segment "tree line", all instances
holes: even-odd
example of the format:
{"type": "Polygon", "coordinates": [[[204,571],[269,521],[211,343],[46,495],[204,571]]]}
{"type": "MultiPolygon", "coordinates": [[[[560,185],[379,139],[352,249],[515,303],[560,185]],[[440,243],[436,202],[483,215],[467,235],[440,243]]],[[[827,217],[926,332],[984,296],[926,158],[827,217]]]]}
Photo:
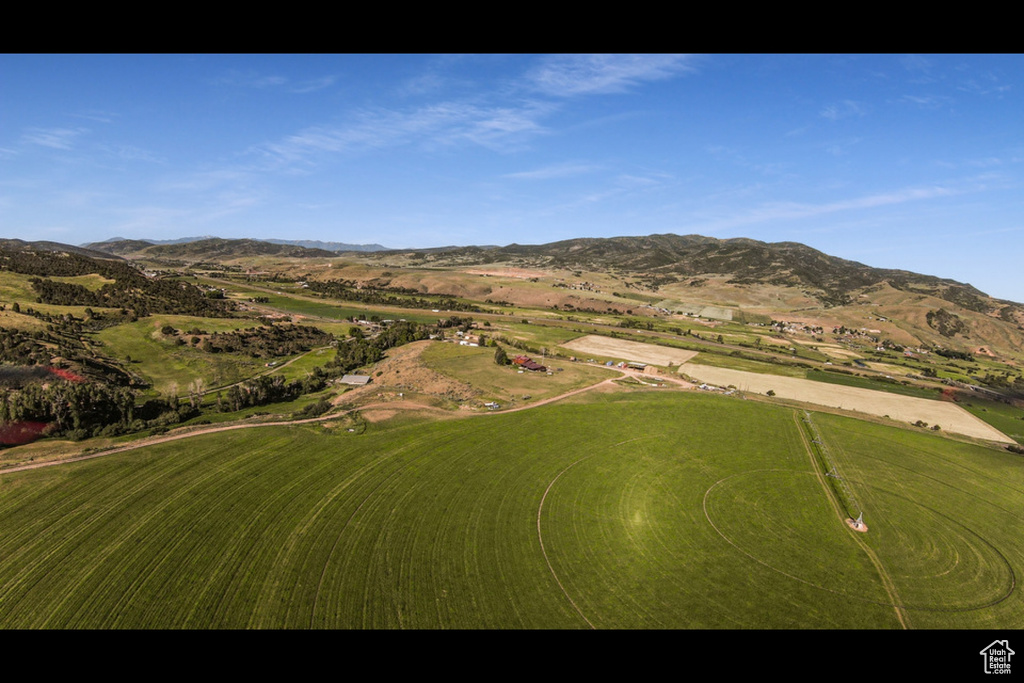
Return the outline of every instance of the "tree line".
{"type": "Polygon", "coordinates": [[[195,329],[182,333],[171,326],[165,326],[162,330],[163,335],[177,337],[180,343],[184,343],[184,336],[191,335],[194,342],[200,350],[211,353],[242,353],[254,358],[264,358],[291,355],[308,351],[315,347],[328,345],[335,340],[333,335],[313,326],[268,324],[254,328],[209,334],[204,331],[195,329]],[[199,340],[199,335],[204,335],[205,339],[199,340]]]}
{"type": "Polygon", "coordinates": [[[441,294],[434,295],[429,299],[418,296],[419,292],[407,288],[391,287],[380,288],[364,286],[357,289],[351,281],[343,280],[334,281],[311,281],[307,283],[310,290],[340,300],[357,302],[366,304],[425,309],[443,308],[447,310],[477,312],[482,312],[478,305],[461,302],[451,295],[441,294]]]}

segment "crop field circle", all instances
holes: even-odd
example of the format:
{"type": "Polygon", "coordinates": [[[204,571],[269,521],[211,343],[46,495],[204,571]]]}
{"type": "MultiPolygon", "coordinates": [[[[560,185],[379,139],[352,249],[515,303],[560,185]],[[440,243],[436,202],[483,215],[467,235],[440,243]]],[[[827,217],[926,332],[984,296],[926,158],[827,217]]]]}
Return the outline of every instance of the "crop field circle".
{"type": "MultiPolygon", "coordinates": [[[[768,570],[822,590],[873,603],[891,604],[868,560],[830,506],[815,474],[809,471],[757,470],[727,477],[707,489],[704,501],[705,515],[717,532],[738,550],[768,570]]],[[[962,611],[986,608],[1004,600],[1015,588],[1016,576],[1002,553],[984,536],[948,515],[895,493],[869,487],[881,508],[866,516],[872,530],[868,541],[896,585],[900,608],[919,610],[962,611]]]]}
{"type": "Polygon", "coordinates": [[[998,547],[973,526],[968,511],[959,517],[957,510],[942,511],[888,489],[853,481],[854,486],[870,492],[882,514],[871,526],[872,532],[877,534],[879,555],[898,588],[902,607],[915,610],[964,611],[987,608],[1004,600],[1015,591],[1016,579],[1014,570],[998,547]]]}

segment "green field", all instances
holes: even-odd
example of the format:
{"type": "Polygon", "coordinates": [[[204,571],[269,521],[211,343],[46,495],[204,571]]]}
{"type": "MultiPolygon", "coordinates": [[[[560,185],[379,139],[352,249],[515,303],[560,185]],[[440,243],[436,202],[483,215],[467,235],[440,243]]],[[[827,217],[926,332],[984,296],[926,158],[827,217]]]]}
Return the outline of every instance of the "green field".
{"type": "MultiPolygon", "coordinates": [[[[488,347],[470,347],[447,343],[433,343],[423,351],[421,359],[426,366],[444,375],[472,385],[482,391],[481,400],[491,400],[508,401],[514,398],[519,402],[524,395],[530,395],[530,401],[541,400],[594,384],[616,375],[611,371],[563,360],[536,358],[538,363],[547,363],[553,371],[552,376],[542,372],[519,372],[517,365],[499,366],[494,362],[495,349],[488,347]]],[[[512,349],[507,349],[510,358],[517,353],[512,349]]]]}
{"type": "Polygon", "coordinates": [[[164,325],[171,325],[183,331],[196,327],[211,333],[254,327],[254,321],[249,319],[222,318],[218,319],[170,315],[156,315],[100,331],[95,337],[103,344],[103,351],[116,358],[131,358],[133,362],[130,368],[151,382],[154,391],[166,393],[175,385],[179,394],[186,392],[190,382],[202,378],[207,389],[243,380],[265,371],[265,361],[238,354],[215,354],[204,352],[189,345],[176,346],[173,338],[166,337],[159,332],[164,325]]]}
{"type": "Polygon", "coordinates": [[[814,420],[864,510],[870,533],[856,537],[836,515],[806,448],[799,414],[787,408],[703,394],[632,392],[575,398],[533,410],[450,421],[372,424],[362,433],[303,426],[249,429],[193,438],[81,463],[0,476],[0,627],[485,628],[900,628],[892,597],[861,541],[878,557],[912,628],[1016,628],[1024,626],[1024,607],[1014,579],[1024,567],[1020,504],[1024,478],[1019,457],[932,436],[816,413],[814,420]]]}
{"type": "Polygon", "coordinates": [[[1000,402],[977,397],[973,397],[959,403],[963,408],[988,423],[1019,443],[1024,445],[1024,410],[1000,402]]]}
{"type": "Polygon", "coordinates": [[[450,313],[444,312],[437,314],[428,311],[381,307],[373,308],[351,304],[346,302],[332,303],[332,299],[317,300],[308,294],[296,292],[286,292],[286,285],[272,292],[262,288],[251,287],[226,280],[203,278],[204,283],[212,284],[225,289],[231,299],[244,303],[248,298],[265,297],[269,300],[267,304],[256,304],[261,307],[268,307],[286,313],[338,320],[350,319],[354,316],[368,318],[374,314],[383,319],[403,319],[416,322],[436,322],[439,317],[447,317],[450,313]]]}

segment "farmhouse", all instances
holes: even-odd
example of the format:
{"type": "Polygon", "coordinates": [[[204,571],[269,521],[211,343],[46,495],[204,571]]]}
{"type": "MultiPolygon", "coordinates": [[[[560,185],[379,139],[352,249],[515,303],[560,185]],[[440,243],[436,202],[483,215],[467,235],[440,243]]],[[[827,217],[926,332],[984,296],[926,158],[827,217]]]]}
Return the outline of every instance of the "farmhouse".
{"type": "Polygon", "coordinates": [[[513,363],[524,369],[536,372],[543,372],[547,371],[547,367],[536,363],[528,357],[523,355],[518,355],[513,358],[513,363]]]}

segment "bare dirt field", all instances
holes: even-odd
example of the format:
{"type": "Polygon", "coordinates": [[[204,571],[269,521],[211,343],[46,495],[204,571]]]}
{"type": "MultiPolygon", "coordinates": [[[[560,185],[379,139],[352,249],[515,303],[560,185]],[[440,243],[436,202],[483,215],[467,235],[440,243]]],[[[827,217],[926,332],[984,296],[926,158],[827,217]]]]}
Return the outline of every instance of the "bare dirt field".
{"type": "Polygon", "coordinates": [[[862,355],[856,352],[832,346],[827,346],[822,344],[818,344],[818,350],[827,355],[834,358],[846,359],[851,358],[861,358],[862,355]]]}
{"type": "Polygon", "coordinates": [[[787,347],[792,346],[792,342],[786,339],[778,337],[763,337],[762,339],[764,342],[776,345],[785,346],[787,347]]]}
{"type": "Polygon", "coordinates": [[[595,335],[589,335],[561,344],[561,346],[584,354],[590,354],[608,357],[616,357],[623,360],[640,362],[666,366],[670,363],[681,364],[694,357],[697,352],[611,338],[595,335]]]}
{"type": "Polygon", "coordinates": [[[510,277],[524,279],[535,277],[545,277],[551,274],[548,272],[537,270],[533,270],[515,267],[506,267],[502,268],[482,269],[468,269],[464,272],[471,274],[486,275],[502,277],[510,277]]]}
{"type": "Polygon", "coordinates": [[[886,363],[874,362],[867,362],[866,365],[873,370],[892,376],[893,375],[903,376],[914,373],[913,369],[894,365],[886,363]]]}
{"type": "Polygon", "coordinates": [[[734,386],[740,390],[762,393],[773,390],[778,397],[860,412],[912,423],[921,420],[931,425],[938,424],[941,430],[1009,444],[1012,440],[991,426],[952,403],[899,395],[867,389],[828,384],[805,379],[760,374],[744,371],[693,364],[687,364],[679,369],[686,375],[717,386],[734,386]]]}
{"type": "Polygon", "coordinates": [[[476,396],[478,391],[468,384],[452,379],[426,367],[420,363],[419,358],[424,349],[434,342],[428,341],[419,341],[389,350],[386,357],[376,367],[371,384],[348,391],[335,399],[334,404],[349,403],[356,399],[369,399],[384,391],[389,393],[414,392],[455,400],[467,400],[476,396]]]}

